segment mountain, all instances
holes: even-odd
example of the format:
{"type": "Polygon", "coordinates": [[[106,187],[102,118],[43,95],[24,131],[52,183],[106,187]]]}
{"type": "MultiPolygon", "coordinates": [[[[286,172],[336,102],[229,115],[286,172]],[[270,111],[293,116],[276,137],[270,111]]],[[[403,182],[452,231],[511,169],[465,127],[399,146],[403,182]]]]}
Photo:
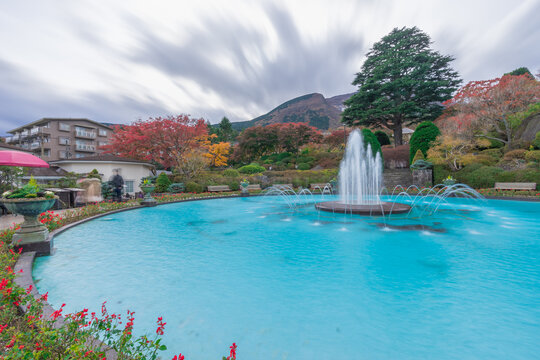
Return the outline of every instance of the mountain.
{"type": "Polygon", "coordinates": [[[323,130],[331,129],[340,126],[341,113],[343,109],[343,102],[353,94],[344,94],[325,99],[323,95],[318,93],[312,93],[295,98],[280,105],[269,112],[252,120],[232,123],[232,127],[236,130],[241,130],[258,125],[264,126],[269,124],[295,122],[306,122],[310,125],[323,130]]]}

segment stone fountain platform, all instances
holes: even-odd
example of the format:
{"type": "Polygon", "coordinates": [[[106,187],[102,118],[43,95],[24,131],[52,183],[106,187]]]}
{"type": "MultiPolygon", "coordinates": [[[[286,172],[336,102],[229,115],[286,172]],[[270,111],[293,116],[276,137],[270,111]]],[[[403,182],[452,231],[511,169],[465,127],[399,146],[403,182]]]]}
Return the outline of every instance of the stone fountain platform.
{"type": "Polygon", "coordinates": [[[354,204],[347,204],[336,201],[329,201],[315,204],[315,207],[319,210],[330,212],[364,215],[378,215],[399,214],[408,212],[411,208],[411,206],[401,203],[383,202],[379,204],[364,204],[360,205],[354,204]]]}

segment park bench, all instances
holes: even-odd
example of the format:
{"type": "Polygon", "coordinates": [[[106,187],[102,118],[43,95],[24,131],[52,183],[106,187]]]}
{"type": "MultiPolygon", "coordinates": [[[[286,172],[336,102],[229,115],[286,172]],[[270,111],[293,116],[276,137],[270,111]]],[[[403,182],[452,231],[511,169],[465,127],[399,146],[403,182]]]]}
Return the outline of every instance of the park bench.
{"type": "Polygon", "coordinates": [[[506,183],[498,182],[496,183],[495,184],[495,189],[506,190],[536,190],[536,183],[526,183],[522,182],[506,183]]]}
{"type": "Polygon", "coordinates": [[[260,184],[251,184],[247,186],[247,189],[248,191],[253,190],[251,191],[257,190],[261,190],[261,188],[260,184]]]}
{"type": "Polygon", "coordinates": [[[214,186],[208,186],[207,188],[208,192],[218,192],[231,191],[231,190],[228,185],[218,185],[214,186]]]}
{"type": "Polygon", "coordinates": [[[315,184],[310,184],[310,186],[309,188],[313,191],[320,191],[321,193],[325,192],[326,193],[331,193],[332,189],[332,188],[331,184],[327,183],[313,183],[315,184]],[[326,186],[326,191],[325,189],[326,186]]]}

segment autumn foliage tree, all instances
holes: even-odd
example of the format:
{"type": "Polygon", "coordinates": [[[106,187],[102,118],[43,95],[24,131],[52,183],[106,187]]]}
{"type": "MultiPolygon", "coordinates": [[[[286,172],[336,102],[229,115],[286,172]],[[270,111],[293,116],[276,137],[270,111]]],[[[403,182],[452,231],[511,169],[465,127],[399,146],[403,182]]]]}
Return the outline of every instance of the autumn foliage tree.
{"type": "Polygon", "coordinates": [[[193,119],[186,115],[176,115],[178,116],[159,117],[140,120],[130,125],[116,128],[110,139],[109,144],[103,147],[106,153],[110,153],[139,160],[152,161],[160,164],[166,168],[171,167],[181,168],[184,163],[184,157],[195,149],[199,149],[204,145],[203,140],[207,137],[208,129],[203,119],[193,119]]]}
{"type": "Polygon", "coordinates": [[[320,142],[322,139],[322,135],[319,130],[304,123],[282,123],[278,124],[273,124],[265,126],[257,126],[246,129],[239,135],[234,157],[238,160],[246,160],[248,161],[266,154],[287,151],[296,154],[301,146],[311,142],[320,142]]]}
{"type": "Polygon", "coordinates": [[[220,143],[210,144],[207,149],[207,153],[205,155],[209,160],[210,166],[216,167],[220,167],[227,166],[227,162],[230,149],[230,142],[218,142],[220,143]]]}
{"type": "Polygon", "coordinates": [[[461,122],[461,126],[467,126],[472,131],[479,132],[478,136],[500,141],[511,147],[513,139],[513,130],[514,126],[508,118],[512,115],[524,111],[530,104],[540,101],[540,83],[527,74],[517,76],[509,75],[490,80],[470,82],[460,89],[454,97],[444,103],[447,107],[446,121],[456,121],[461,122]]]}

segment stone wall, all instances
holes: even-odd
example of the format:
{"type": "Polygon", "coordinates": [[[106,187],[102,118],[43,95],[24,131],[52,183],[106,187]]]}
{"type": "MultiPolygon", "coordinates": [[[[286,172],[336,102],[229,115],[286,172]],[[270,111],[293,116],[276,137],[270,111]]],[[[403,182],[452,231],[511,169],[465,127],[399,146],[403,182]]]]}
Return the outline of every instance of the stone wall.
{"type": "Polygon", "coordinates": [[[408,168],[404,169],[385,169],[383,174],[384,182],[384,186],[391,192],[398,184],[406,188],[411,185],[415,185],[420,187],[428,185],[432,187],[432,169],[420,170],[416,170],[412,171],[408,168]]]}
{"type": "Polygon", "coordinates": [[[413,184],[413,177],[411,171],[407,167],[403,169],[384,169],[383,175],[384,181],[384,185],[390,192],[398,185],[405,187],[405,188],[413,184]]]}

